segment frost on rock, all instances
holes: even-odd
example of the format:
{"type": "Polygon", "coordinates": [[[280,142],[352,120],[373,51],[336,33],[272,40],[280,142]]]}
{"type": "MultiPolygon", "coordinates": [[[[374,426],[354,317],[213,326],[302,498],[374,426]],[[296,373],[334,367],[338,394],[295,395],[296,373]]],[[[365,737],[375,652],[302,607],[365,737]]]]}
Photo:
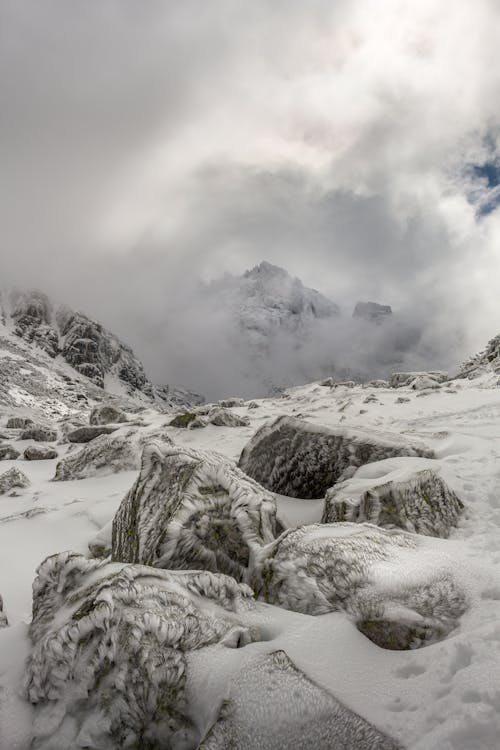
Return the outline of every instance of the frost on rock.
{"type": "Polygon", "coordinates": [[[421,471],[404,473],[393,480],[374,485],[373,480],[361,480],[354,477],[328,490],[325,500],[325,506],[322,522],[327,523],[348,521],[357,523],[368,522],[380,526],[392,526],[425,535],[446,538],[457,524],[464,507],[461,501],[435,470],[426,469],[421,471]]]}
{"type": "Polygon", "coordinates": [[[50,446],[36,445],[32,445],[27,447],[24,451],[24,456],[25,460],[31,461],[36,460],[50,460],[58,457],[58,453],[54,448],[50,446]]]}
{"type": "Polygon", "coordinates": [[[361,632],[382,647],[396,649],[415,648],[441,639],[454,628],[467,606],[465,594],[448,568],[449,562],[445,557],[430,568],[421,564],[426,558],[431,540],[398,530],[388,530],[367,524],[340,523],[306,526],[285,532],[264,549],[252,583],[257,594],[270,603],[306,614],[318,615],[337,610],[344,610],[352,616],[361,632]]]}
{"type": "Polygon", "coordinates": [[[215,426],[228,427],[234,427],[247,426],[251,423],[247,416],[239,416],[227,408],[221,408],[217,407],[209,412],[208,417],[208,421],[215,426]]]}
{"type": "Polygon", "coordinates": [[[153,750],[197,748],[199,742],[198,731],[190,715],[186,687],[189,652],[231,637],[231,631],[245,631],[238,619],[238,612],[248,606],[251,590],[228,577],[204,572],[173,572],[132,565],[125,566],[89,560],[80,555],[66,552],[47,558],[39,567],[33,587],[33,619],[29,630],[33,648],[27,665],[26,686],[28,700],[35,706],[33,750],[63,750],[83,748],[153,750]]]}
{"type": "Polygon", "coordinates": [[[57,440],[58,435],[56,430],[40,425],[33,425],[28,427],[21,433],[20,440],[33,440],[36,442],[51,442],[57,440]]]}
{"type": "Polygon", "coordinates": [[[106,435],[115,432],[118,428],[105,425],[92,425],[88,426],[82,426],[68,432],[66,436],[69,442],[74,443],[87,443],[102,435],[106,435]]]}
{"type": "Polygon", "coordinates": [[[91,425],[105,425],[111,423],[123,423],[128,421],[127,415],[119,408],[110,404],[102,404],[93,408],[90,415],[89,421],[91,425]]]}
{"type": "Polygon", "coordinates": [[[250,661],[240,670],[231,687],[229,699],[222,705],[218,719],[200,746],[200,750],[288,750],[302,750],[309,748],[316,750],[398,750],[399,745],[340,702],[296,667],[284,651],[276,651],[250,661]]]}
{"type": "Polygon", "coordinates": [[[416,379],[425,378],[434,381],[435,387],[449,379],[448,373],[443,371],[416,371],[414,372],[396,372],[392,373],[389,383],[390,387],[397,388],[411,385],[416,379]]]}
{"type": "Polygon", "coordinates": [[[113,560],[143,563],[157,567],[205,569],[229,574],[240,580],[245,580],[261,547],[274,539],[277,531],[276,506],[273,497],[235,467],[234,463],[220,454],[152,443],[144,448],[139,477],[122,502],[114,519],[112,551],[113,560]]]}
{"type": "Polygon", "coordinates": [[[463,378],[474,379],[486,373],[500,374],[500,335],[497,335],[489,341],[484,351],[480,352],[469,359],[461,366],[457,378],[463,378]]]}
{"type": "Polygon", "coordinates": [[[30,485],[30,481],[26,475],[16,467],[12,467],[8,470],[0,475],[0,496],[16,488],[25,488],[30,485]]]}
{"type": "Polygon", "coordinates": [[[299,498],[322,498],[329,488],[364,464],[396,456],[419,456],[432,457],[432,452],[421,443],[410,441],[400,435],[356,428],[337,427],[331,428],[316,425],[291,417],[283,416],[260,428],[241,452],[239,467],[263,486],[276,493],[299,498]]]}
{"type": "Polygon", "coordinates": [[[140,453],[136,442],[128,436],[115,436],[103,435],[94,439],[76,453],[69,454],[60,460],[57,465],[54,480],[59,481],[82,479],[93,476],[110,474],[137,469],[139,465],[139,457],[140,453]]]}
{"type": "Polygon", "coordinates": [[[15,460],[20,456],[20,452],[10,444],[4,444],[0,446],[0,460],[15,460]]]}

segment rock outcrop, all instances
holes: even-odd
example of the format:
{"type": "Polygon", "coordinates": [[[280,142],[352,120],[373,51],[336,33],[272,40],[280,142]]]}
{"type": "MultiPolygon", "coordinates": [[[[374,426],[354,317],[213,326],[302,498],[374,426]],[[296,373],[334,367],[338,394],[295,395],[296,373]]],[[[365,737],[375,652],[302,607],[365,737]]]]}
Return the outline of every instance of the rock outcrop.
{"type": "Polygon", "coordinates": [[[416,440],[412,442],[400,435],[346,427],[328,428],[290,417],[284,416],[261,427],[241,452],[239,467],[265,488],[283,495],[301,498],[320,498],[337,482],[353,474],[356,469],[364,464],[395,456],[419,456],[432,457],[432,452],[416,440]]]}
{"type": "Polygon", "coordinates": [[[284,532],[279,538],[264,549],[252,584],[257,594],[268,602],[299,612],[316,615],[336,610],[344,610],[352,616],[361,632],[382,647],[397,649],[415,648],[439,640],[454,629],[467,606],[466,596],[450,569],[450,560],[445,553],[440,561],[435,559],[431,570],[422,564],[430,544],[438,541],[397,530],[386,530],[367,524],[340,523],[305,526],[284,532]]]}
{"type": "Polygon", "coordinates": [[[397,527],[412,532],[435,537],[447,538],[458,522],[464,507],[459,498],[436,471],[430,469],[414,472],[403,469],[394,473],[392,479],[375,482],[371,479],[357,479],[356,476],[328,490],[325,500],[325,506],[322,522],[327,523],[346,521],[360,523],[367,522],[386,527],[397,527]]]}
{"type": "Polygon", "coordinates": [[[302,750],[309,748],[316,750],[398,750],[399,745],[338,701],[324,689],[308,678],[289,658],[284,651],[275,651],[251,661],[239,672],[230,689],[229,699],[223,704],[218,719],[200,746],[200,750],[274,750],[302,750]]]}
{"type": "Polygon", "coordinates": [[[486,373],[490,373],[496,375],[500,375],[500,335],[497,335],[489,341],[485,349],[481,352],[475,355],[465,362],[460,368],[457,377],[462,378],[474,379],[486,373]]]}
{"type": "Polygon", "coordinates": [[[152,443],[144,449],[139,477],[121,504],[113,523],[112,558],[117,561],[134,562],[167,568],[202,569],[230,574],[238,580],[247,580],[261,547],[274,539],[277,531],[276,508],[273,497],[240,471],[224,456],[214,453],[152,443]]]}
{"type": "Polygon", "coordinates": [[[16,467],[12,467],[8,470],[0,475],[0,495],[6,494],[12,490],[18,488],[22,489],[27,487],[30,485],[30,481],[26,475],[16,467]]]}
{"type": "Polygon", "coordinates": [[[186,688],[189,665],[187,656],[190,652],[222,641],[237,642],[237,632],[244,632],[249,642],[253,634],[238,622],[238,611],[251,596],[249,589],[228,577],[204,572],[174,572],[129,565],[103,564],[72,553],[62,553],[46,559],[39,568],[33,587],[33,617],[30,629],[32,652],[27,665],[27,698],[36,710],[33,750],[54,750],[58,748],[97,748],[138,750],[168,748],[197,748],[200,737],[190,712],[186,688]]]}

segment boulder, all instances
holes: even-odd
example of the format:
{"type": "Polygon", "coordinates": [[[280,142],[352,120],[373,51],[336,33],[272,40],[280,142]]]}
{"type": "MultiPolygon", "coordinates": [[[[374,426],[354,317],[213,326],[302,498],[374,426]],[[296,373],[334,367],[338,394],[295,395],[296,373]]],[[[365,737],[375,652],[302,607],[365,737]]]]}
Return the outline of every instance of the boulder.
{"type": "Polygon", "coordinates": [[[16,467],[12,467],[8,470],[0,475],[0,495],[5,494],[16,488],[25,488],[30,485],[30,481],[26,475],[16,467]]]}
{"type": "Polygon", "coordinates": [[[389,386],[393,388],[397,388],[411,385],[412,382],[421,377],[430,378],[438,384],[441,384],[449,379],[448,373],[443,371],[417,371],[411,372],[398,372],[392,373],[389,382],[389,386]]]}
{"type": "Polygon", "coordinates": [[[11,429],[24,429],[34,424],[33,420],[29,418],[17,417],[10,417],[7,422],[6,428],[11,429]]]}
{"type": "Polygon", "coordinates": [[[189,427],[190,423],[196,420],[197,414],[193,412],[187,412],[182,414],[177,415],[169,422],[169,426],[180,428],[185,428],[189,427]]]}
{"type": "Polygon", "coordinates": [[[252,583],[256,594],[270,603],[306,614],[318,615],[337,610],[344,610],[352,617],[360,631],[381,647],[399,649],[415,648],[440,640],[455,628],[467,607],[466,594],[455,578],[448,551],[431,545],[447,545],[442,541],[428,538],[393,529],[389,530],[366,524],[340,523],[305,526],[287,531],[263,550],[252,583]],[[433,566],[422,564],[432,554],[433,566]]]}
{"type": "Polygon", "coordinates": [[[274,539],[277,533],[276,506],[273,497],[235,467],[233,462],[220,454],[152,443],[144,449],[139,477],[120,505],[113,522],[112,559],[123,562],[134,562],[165,568],[202,569],[230,574],[238,580],[244,580],[250,576],[255,556],[259,554],[261,547],[274,539]]]}
{"type": "Polygon", "coordinates": [[[0,460],[15,460],[21,455],[19,451],[10,444],[4,444],[0,446],[0,460]]]}
{"type": "Polygon", "coordinates": [[[127,416],[121,409],[111,404],[101,404],[94,407],[91,412],[89,420],[91,425],[105,425],[111,423],[123,423],[128,421],[127,416]]]}
{"type": "Polygon", "coordinates": [[[254,634],[239,623],[239,612],[251,598],[251,590],[228,577],[204,572],[172,572],[139,566],[108,564],[66,552],[47,558],[39,567],[33,587],[33,616],[29,632],[32,643],[32,651],[27,664],[26,687],[28,701],[35,707],[33,750],[52,750],[59,748],[96,748],[136,750],[170,748],[197,748],[199,731],[190,713],[187,685],[190,652],[221,642],[236,643],[241,632],[249,642],[254,634]]]}
{"type": "Polygon", "coordinates": [[[351,476],[359,466],[393,456],[419,456],[432,457],[433,453],[418,441],[411,441],[398,434],[343,427],[328,428],[290,417],[283,416],[261,427],[244,448],[239,459],[239,467],[268,490],[287,496],[308,499],[323,497],[328,489],[347,476],[351,476]]]}
{"type": "Polygon", "coordinates": [[[140,461],[140,452],[135,441],[129,435],[117,436],[102,435],[93,440],[76,453],[71,453],[60,460],[57,465],[54,480],[59,481],[82,479],[93,476],[110,474],[138,469],[140,461]]]}
{"type": "Polygon", "coordinates": [[[327,491],[322,522],[327,523],[348,521],[358,523],[367,522],[386,527],[396,527],[424,535],[446,538],[457,524],[464,507],[461,501],[436,470],[426,469],[416,472],[404,468],[381,480],[351,478],[327,491]]]}
{"type": "Polygon", "coordinates": [[[254,659],[241,669],[231,686],[228,699],[223,704],[216,722],[198,750],[285,750],[302,750],[309,748],[316,750],[398,750],[399,746],[391,739],[341,703],[324,689],[306,676],[289,658],[285,652],[280,650],[254,659]]]}
{"type": "Polygon", "coordinates": [[[49,446],[34,445],[32,446],[28,446],[24,451],[24,459],[29,461],[38,460],[49,460],[54,459],[58,457],[58,453],[53,447],[49,446]]]}
{"type": "Polygon", "coordinates": [[[25,429],[21,434],[20,439],[23,440],[33,440],[36,442],[51,442],[57,440],[58,435],[56,430],[40,425],[32,425],[25,429]]]}
{"type": "Polygon", "coordinates": [[[234,427],[248,426],[251,422],[247,416],[240,416],[226,408],[215,408],[208,413],[208,421],[215,426],[234,427]]]}
{"type": "Polygon", "coordinates": [[[79,427],[67,433],[67,439],[72,443],[87,443],[102,435],[106,435],[114,432],[119,428],[103,425],[99,426],[95,425],[79,427]]]}

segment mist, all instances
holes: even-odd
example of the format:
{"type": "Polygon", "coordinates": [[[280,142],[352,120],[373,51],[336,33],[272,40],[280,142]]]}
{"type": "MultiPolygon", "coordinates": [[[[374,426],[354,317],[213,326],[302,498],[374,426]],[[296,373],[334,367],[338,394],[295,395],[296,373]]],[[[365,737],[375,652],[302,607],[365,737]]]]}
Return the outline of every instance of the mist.
{"type": "Polygon", "coordinates": [[[315,377],[317,361],[383,376],[395,360],[400,369],[452,368],[500,331],[498,294],[500,222],[497,207],[500,71],[496,65],[500,10],[494,1],[410,4],[387,0],[375,10],[371,2],[260,2],[168,3],[107,0],[72,6],[59,0],[45,2],[2,0],[0,7],[1,160],[0,197],[2,286],[36,287],[98,319],[134,348],[154,381],[184,384],[213,398],[228,392],[252,395],[260,387],[261,373],[249,371],[246,353],[240,351],[227,310],[205,303],[203,286],[226,273],[240,274],[263,259],[281,266],[343,307],[342,324],[316,330],[299,350],[285,336],[276,338],[262,365],[279,384],[315,377]],[[391,304],[395,319],[375,331],[349,318],[357,299],[391,304]]]}

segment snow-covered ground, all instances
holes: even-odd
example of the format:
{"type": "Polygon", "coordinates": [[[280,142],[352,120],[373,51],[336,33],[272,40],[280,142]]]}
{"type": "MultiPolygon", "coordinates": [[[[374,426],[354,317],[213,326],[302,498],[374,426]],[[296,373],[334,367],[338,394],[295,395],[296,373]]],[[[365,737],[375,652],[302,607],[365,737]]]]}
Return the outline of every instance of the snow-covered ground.
{"type": "MultiPolygon", "coordinates": [[[[250,426],[233,428],[210,425],[202,429],[163,429],[176,444],[218,451],[237,461],[243,447],[262,424],[282,414],[303,418],[318,425],[372,428],[419,439],[434,450],[441,474],[465,504],[465,514],[449,540],[429,540],[429,558],[417,562],[431,565],[433,545],[446,557],[467,590],[470,605],[459,625],[445,640],[413,651],[382,650],[362,635],[344,612],[309,617],[262,603],[251,616],[258,622],[266,638],[242,649],[226,650],[224,660],[218,658],[220,643],[190,654],[189,695],[203,726],[210,710],[206,695],[224,697],[228,675],[236,673],[252,654],[283,649],[306,674],[369,721],[411,750],[494,750],[500,746],[500,470],[500,390],[484,382],[460,380],[431,391],[414,391],[409,388],[327,387],[316,384],[290,389],[286,398],[258,401],[259,408],[238,407],[233,411],[250,418],[250,426]]],[[[0,591],[10,626],[0,630],[0,750],[25,750],[29,745],[33,709],[24,700],[22,677],[28,649],[27,628],[31,613],[31,586],[37,566],[47,555],[66,550],[86,553],[89,540],[111,519],[138,472],[131,471],[76,481],[53,482],[56,460],[40,461],[0,461],[1,473],[16,464],[32,482],[15,497],[0,496],[0,591]]],[[[281,519],[289,525],[318,522],[322,512],[322,501],[277,498],[281,519]]],[[[379,478],[404,466],[428,465],[429,459],[397,458],[361,467],[357,476],[379,478]]],[[[151,430],[162,428],[170,418],[151,409],[140,414],[151,430]]],[[[28,443],[19,441],[12,444],[22,449],[28,443]]],[[[10,405],[4,416],[15,412],[10,405]]]]}

